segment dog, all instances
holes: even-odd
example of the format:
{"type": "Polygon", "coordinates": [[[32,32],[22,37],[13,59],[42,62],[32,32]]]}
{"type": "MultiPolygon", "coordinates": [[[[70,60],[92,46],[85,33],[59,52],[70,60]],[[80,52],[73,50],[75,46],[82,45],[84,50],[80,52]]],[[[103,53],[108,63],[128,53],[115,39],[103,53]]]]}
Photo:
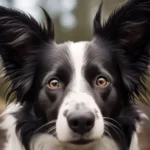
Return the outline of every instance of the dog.
{"type": "Polygon", "coordinates": [[[5,81],[11,81],[10,86],[10,90],[7,95],[7,101],[9,104],[0,116],[0,149],[3,150],[95,150],[139,150],[137,135],[143,122],[147,117],[138,107],[135,103],[135,99],[143,102],[148,91],[145,85],[148,74],[148,70],[150,54],[149,52],[150,44],[150,0],[130,0],[111,14],[107,21],[103,25],[101,22],[101,13],[102,5],[100,5],[93,22],[93,38],[89,41],[73,42],[69,41],[61,44],[57,44],[54,37],[54,25],[51,19],[43,8],[47,23],[43,26],[38,23],[33,17],[15,9],[0,6],[0,54],[2,58],[5,72],[5,81]]]}

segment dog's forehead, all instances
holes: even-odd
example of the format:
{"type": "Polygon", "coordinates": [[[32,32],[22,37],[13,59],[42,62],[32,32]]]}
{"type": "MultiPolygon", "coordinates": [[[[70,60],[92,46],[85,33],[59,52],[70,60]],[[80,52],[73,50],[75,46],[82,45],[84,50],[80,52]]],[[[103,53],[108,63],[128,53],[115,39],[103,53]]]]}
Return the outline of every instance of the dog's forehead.
{"type": "Polygon", "coordinates": [[[73,66],[77,69],[78,69],[86,65],[93,63],[99,63],[100,66],[100,63],[103,67],[103,65],[108,63],[110,66],[112,62],[111,52],[110,54],[109,48],[102,43],[97,44],[97,43],[87,41],[83,41],[81,42],[75,42],[77,43],[71,42],[65,43],[66,47],[67,47],[66,52],[68,53],[69,59],[71,62],[72,66],[73,66]]]}
{"type": "Polygon", "coordinates": [[[75,42],[70,42],[66,43],[67,49],[68,55],[69,53],[69,58],[73,67],[77,69],[81,69],[81,68],[85,63],[87,51],[89,44],[90,43],[85,41],[83,42],[79,42],[73,43],[75,42]]]}
{"type": "Polygon", "coordinates": [[[46,71],[57,70],[57,68],[61,68],[61,70],[65,69],[70,70],[71,73],[75,73],[73,72],[79,73],[84,72],[87,67],[95,65],[102,68],[107,68],[105,69],[111,70],[112,67],[113,69],[112,56],[109,49],[102,43],[98,43],[98,44],[91,41],[82,41],[80,42],[66,42],[61,44],[55,45],[52,46],[46,50],[43,57],[43,55],[42,55],[40,63],[42,65],[41,69],[46,68],[46,71]]]}

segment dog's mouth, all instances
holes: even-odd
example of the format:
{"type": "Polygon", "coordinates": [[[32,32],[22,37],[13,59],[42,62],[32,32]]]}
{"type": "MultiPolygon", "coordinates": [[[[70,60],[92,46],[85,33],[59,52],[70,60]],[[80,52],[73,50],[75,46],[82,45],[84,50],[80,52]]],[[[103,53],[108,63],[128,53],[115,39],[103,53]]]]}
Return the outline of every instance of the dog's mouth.
{"type": "Polygon", "coordinates": [[[95,140],[91,140],[79,139],[81,140],[72,141],[69,143],[76,145],[83,145],[88,144],[93,142],[95,140]]]}

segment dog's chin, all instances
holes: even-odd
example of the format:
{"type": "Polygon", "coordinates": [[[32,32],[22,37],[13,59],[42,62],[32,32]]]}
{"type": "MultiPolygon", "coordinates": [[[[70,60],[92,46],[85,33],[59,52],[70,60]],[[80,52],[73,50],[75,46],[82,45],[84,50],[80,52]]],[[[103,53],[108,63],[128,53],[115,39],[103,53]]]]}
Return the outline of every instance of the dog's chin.
{"type": "Polygon", "coordinates": [[[88,140],[81,139],[77,140],[65,141],[60,141],[58,142],[62,142],[60,143],[68,147],[76,147],[77,149],[77,147],[81,148],[82,147],[87,148],[85,147],[90,147],[98,140],[88,140]]]}
{"type": "Polygon", "coordinates": [[[75,133],[68,133],[67,135],[67,131],[65,135],[64,133],[65,136],[62,136],[62,133],[60,137],[60,134],[56,134],[56,137],[59,142],[65,145],[80,146],[80,147],[83,146],[88,146],[93,145],[93,144],[98,142],[103,136],[103,134],[101,135],[100,133],[98,136],[98,134],[94,136],[94,135],[89,133],[88,135],[88,133],[84,135],[82,135],[82,136],[75,133]]]}
{"type": "Polygon", "coordinates": [[[81,146],[85,146],[92,145],[92,144],[97,142],[98,141],[100,140],[98,139],[87,139],[81,138],[73,140],[63,141],[62,141],[57,138],[57,140],[63,144],[68,145],[81,146]]]}
{"type": "Polygon", "coordinates": [[[77,140],[68,142],[74,145],[86,145],[91,144],[96,141],[94,140],[89,140],[85,139],[87,140],[83,139],[81,139],[77,140]]]}

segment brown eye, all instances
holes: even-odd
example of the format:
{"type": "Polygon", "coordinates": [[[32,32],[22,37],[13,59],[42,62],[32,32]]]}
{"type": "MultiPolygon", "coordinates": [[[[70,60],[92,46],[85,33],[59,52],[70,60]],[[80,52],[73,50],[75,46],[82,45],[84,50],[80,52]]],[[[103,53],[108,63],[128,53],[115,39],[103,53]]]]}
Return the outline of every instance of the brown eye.
{"type": "Polygon", "coordinates": [[[56,89],[60,88],[60,84],[58,80],[57,79],[53,79],[51,80],[50,80],[48,84],[51,89],[56,89]]]}
{"type": "Polygon", "coordinates": [[[106,87],[108,84],[108,80],[104,77],[98,77],[96,80],[96,84],[95,82],[96,86],[102,87],[106,87]]]}

